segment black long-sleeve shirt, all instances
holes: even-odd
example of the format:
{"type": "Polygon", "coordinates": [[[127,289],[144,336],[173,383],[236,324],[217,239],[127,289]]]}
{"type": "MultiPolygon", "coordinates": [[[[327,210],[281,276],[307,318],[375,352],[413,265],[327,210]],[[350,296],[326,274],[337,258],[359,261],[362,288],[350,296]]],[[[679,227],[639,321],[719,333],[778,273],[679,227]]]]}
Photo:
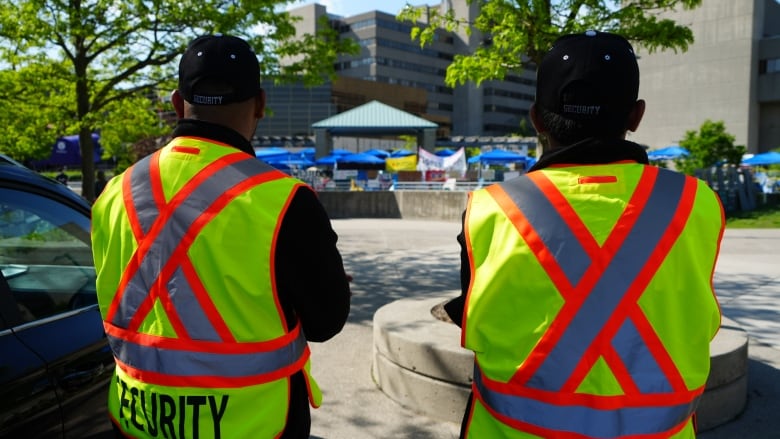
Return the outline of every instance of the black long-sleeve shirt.
{"type": "MultiPolygon", "coordinates": [[[[350,289],[340,253],[337,248],[337,235],[332,228],[328,215],[312,188],[301,185],[296,191],[281,221],[275,252],[275,271],[279,300],[290,328],[298,320],[308,341],[323,342],[333,337],[341,331],[348,317],[350,305],[350,289]]],[[[309,438],[310,418],[307,387],[301,371],[290,377],[290,405],[286,428],[281,438],[309,438]]],[[[254,150],[249,142],[237,132],[222,126],[190,119],[179,120],[172,137],[191,136],[203,138],[230,145],[255,157],[254,150]]]]}

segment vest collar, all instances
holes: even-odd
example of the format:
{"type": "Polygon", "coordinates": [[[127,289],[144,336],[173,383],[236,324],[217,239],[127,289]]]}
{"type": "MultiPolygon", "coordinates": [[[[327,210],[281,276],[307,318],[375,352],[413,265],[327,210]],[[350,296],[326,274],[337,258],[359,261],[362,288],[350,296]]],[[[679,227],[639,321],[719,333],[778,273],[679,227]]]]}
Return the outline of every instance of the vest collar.
{"type": "Polygon", "coordinates": [[[173,138],[184,136],[199,137],[230,145],[254,157],[255,153],[251,143],[244,138],[241,134],[231,129],[218,124],[192,119],[180,119],[177,124],[172,134],[173,138]]]}
{"type": "Polygon", "coordinates": [[[620,161],[630,160],[649,165],[647,154],[644,148],[636,143],[624,140],[607,140],[590,138],[571,145],[546,152],[541,156],[539,160],[528,172],[539,170],[555,164],[570,164],[574,165],[585,164],[603,164],[620,161]]]}

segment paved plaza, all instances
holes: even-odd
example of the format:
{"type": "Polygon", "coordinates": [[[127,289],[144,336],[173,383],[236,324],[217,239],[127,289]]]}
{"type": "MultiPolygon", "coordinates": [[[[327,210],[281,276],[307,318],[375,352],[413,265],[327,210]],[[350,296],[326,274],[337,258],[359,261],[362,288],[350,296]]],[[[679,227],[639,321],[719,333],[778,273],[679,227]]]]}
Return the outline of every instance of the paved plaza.
{"type": "MultiPolygon", "coordinates": [[[[380,391],[372,380],[370,368],[373,348],[372,317],[379,308],[397,299],[459,294],[459,248],[455,238],[461,227],[457,222],[363,219],[333,220],[348,273],[354,275],[351,316],[343,332],[324,344],[312,343],[313,372],[323,390],[324,400],[321,408],[312,412],[312,439],[389,438],[457,438],[459,425],[432,419],[403,408],[380,391]]],[[[700,439],[780,439],[780,290],[780,229],[767,230],[727,230],[715,276],[715,285],[724,314],[739,324],[750,335],[748,400],[746,411],[734,421],[699,435],[700,439]]]]}

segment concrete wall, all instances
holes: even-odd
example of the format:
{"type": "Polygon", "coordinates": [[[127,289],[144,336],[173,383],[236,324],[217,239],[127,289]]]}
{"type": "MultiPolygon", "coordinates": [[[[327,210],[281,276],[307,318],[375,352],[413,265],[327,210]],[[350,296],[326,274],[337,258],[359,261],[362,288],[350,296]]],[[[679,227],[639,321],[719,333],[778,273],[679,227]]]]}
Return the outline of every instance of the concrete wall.
{"type": "Polygon", "coordinates": [[[757,118],[750,120],[750,116],[757,114],[757,105],[752,89],[757,79],[757,40],[754,11],[758,0],[741,1],[725,0],[708,0],[695,10],[682,10],[661,18],[673,18],[679,25],[689,26],[694,34],[695,41],[686,52],[663,51],[650,54],[641,46],[636,46],[639,57],[640,75],[640,97],[647,100],[647,110],[637,132],[630,135],[629,140],[659,148],[678,143],[687,130],[698,130],[705,120],[724,121],[727,131],[735,136],[735,143],[747,146],[752,153],[758,151],[757,118]]]}
{"type": "MultiPolygon", "coordinates": [[[[329,215],[331,219],[368,218],[413,219],[440,221],[461,221],[468,197],[468,192],[461,191],[325,191],[318,193],[319,198],[329,215]]],[[[758,201],[759,205],[780,205],[780,194],[761,194],[758,201]]]]}
{"type": "Polygon", "coordinates": [[[319,193],[319,198],[329,215],[333,219],[356,218],[388,218],[460,221],[467,202],[467,192],[457,191],[360,191],[349,192],[326,191],[319,193]]]}

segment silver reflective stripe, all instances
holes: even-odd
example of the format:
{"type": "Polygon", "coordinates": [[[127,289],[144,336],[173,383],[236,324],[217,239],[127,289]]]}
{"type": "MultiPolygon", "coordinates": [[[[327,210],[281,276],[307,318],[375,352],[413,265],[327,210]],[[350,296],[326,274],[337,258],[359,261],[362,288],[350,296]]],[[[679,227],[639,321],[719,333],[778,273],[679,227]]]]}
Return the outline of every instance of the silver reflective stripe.
{"type": "MultiPolygon", "coordinates": [[[[569,379],[585,353],[611,316],[642,269],[672,221],[685,184],[685,177],[678,173],[660,172],[647,202],[631,231],[567,327],[563,334],[527,383],[529,387],[551,390],[560,390],[569,379]]],[[[526,195],[530,186],[537,187],[529,178],[511,180],[504,188],[549,248],[563,249],[555,254],[557,263],[568,276],[572,273],[578,274],[576,278],[568,278],[574,286],[592,261],[581,247],[561,243],[562,238],[577,241],[549,201],[541,202],[540,197],[547,198],[537,189],[526,195]],[[527,180],[521,184],[511,184],[518,180],[527,180]]],[[[621,358],[634,358],[629,364],[635,366],[645,362],[654,364],[640,367],[645,370],[660,368],[640,337],[629,341],[622,339],[620,343],[614,345],[621,358]],[[644,346],[639,350],[634,350],[634,346],[644,346]]],[[[661,379],[663,374],[655,378],[661,379]]]]}
{"type": "MultiPolygon", "coordinates": [[[[232,164],[219,170],[194,190],[186,200],[176,207],[145,255],[138,269],[134,274],[122,295],[119,307],[112,321],[114,325],[126,328],[139,307],[143,302],[160,274],[160,270],[166,263],[177,248],[193,223],[212,203],[224,193],[225,189],[240,183],[250,177],[267,172],[270,168],[266,167],[257,159],[247,155],[247,159],[232,164]]],[[[133,185],[132,195],[139,218],[144,217],[147,222],[152,217],[144,212],[154,212],[154,221],[158,216],[157,208],[150,194],[149,185],[133,185]]],[[[149,179],[149,160],[144,160],[138,167],[138,179],[145,175],[149,179]]],[[[210,325],[207,319],[191,320],[181,315],[181,319],[189,324],[210,325]]],[[[194,331],[202,333],[217,332],[212,328],[194,331]]],[[[176,278],[173,283],[187,283],[185,278],[176,278]]],[[[170,284],[171,279],[165,279],[166,284],[170,284]]]]}
{"type": "Polygon", "coordinates": [[[474,384],[478,391],[484,404],[499,414],[510,419],[557,432],[570,432],[592,438],[609,439],[627,436],[656,434],[665,432],[684,422],[693,412],[696,406],[695,402],[662,407],[624,407],[613,409],[597,409],[576,405],[557,405],[526,397],[502,393],[490,389],[484,384],[481,371],[477,368],[474,373],[474,384]]]}
{"type": "Polygon", "coordinates": [[[148,233],[152,226],[159,216],[159,210],[154,200],[150,182],[150,173],[151,161],[157,154],[150,154],[135,164],[131,170],[130,181],[132,200],[137,217],[144,235],[148,233]]]}
{"type": "Polygon", "coordinates": [[[169,281],[167,287],[169,296],[178,316],[182,317],[181,322],[187,331],[187,334],[190,338],[198,340],[221,341],[221,338],[209,321],[207,317],[181,269],[177,269],[169,281]]]}
{"type": "Polygon", "coordinates": [[[626,367],[634,382],[641,393],[670,393],[674,390],[660,367],[649,350],[646,344],[642,343],[642,338],[634,324],[630,319],[626,319],[612,341],[612,345],[626,367]]]}
{"type": "Polygon", "coordinates": [[[590,261],[586,252],[575,235],[544,193],[530,178],[523,176],[501,184],[507,194],[521,211],[554,257],[572,285],[576,285],[590,265],[590,261]]]}
{"type": "Polygon", "coordinates": [[[211,353],[174,349],[168,349],[140,344],[109,335],[108,339],[114,353],[120,361],[134,368],[144,371],[183,377],[192,377],[215,376],[226,378],[242,378],[271,373],[292,365],[300,360],[306,349],[306,341],[303,331],[298,331],[298,336],[286,345],[269,351],[234,354],[228,353],[211,353]]]}

